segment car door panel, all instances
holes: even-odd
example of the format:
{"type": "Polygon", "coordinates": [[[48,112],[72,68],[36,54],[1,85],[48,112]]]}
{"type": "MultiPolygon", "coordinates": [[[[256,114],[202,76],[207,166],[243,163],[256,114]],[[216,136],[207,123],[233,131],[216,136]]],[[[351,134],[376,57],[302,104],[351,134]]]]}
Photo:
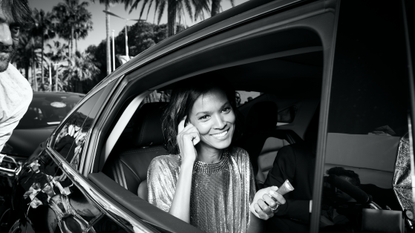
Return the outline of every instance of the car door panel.
{"type": "Polygon", "coordinates": [[[131,192],[123,188],[117,183],[106,175],[102,173],[91,173],[88,177],[91,182],[95,184],[102,192],[107,194],[108,198],[112,199],[114,203],[118,203],[121,208],[125,208],[134,215],[146,222],[159,229],[165,229],[162,231],[175,232],[202,232],[191,225],[184,222],[161,210],[147,202],[131,192]]]}

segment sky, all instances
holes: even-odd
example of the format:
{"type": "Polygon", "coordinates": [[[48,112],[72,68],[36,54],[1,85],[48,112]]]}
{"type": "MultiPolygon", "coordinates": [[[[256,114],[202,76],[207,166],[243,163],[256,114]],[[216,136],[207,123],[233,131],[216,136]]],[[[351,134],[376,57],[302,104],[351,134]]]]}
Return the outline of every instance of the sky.
{"type": "MultiPolygon", "coordinates": [[[[93,30],[89,32],[87,38],[78,40],[78,49],[82,52],[90,45],[97,45],[106,38],[105,14],[103,11],[105,10],[105,6],[99,3],[99,0],[95,0],[95,4],[90,0],[83,0],[89,3],[88,9],[92,14],[93,30]]],[[[123,18],[130,19],[138,19],[141,8],[139,7],[129,14],[129,9],[125,10],[124,4],[115,4],[108,9],[113,13],[123,18]]],[[[30,7],[47,12],[51,12],[52,8],[65,0],[28,0],[30,7]]],[[[134,24],[134,21],[126,21],[116,17],[110,16],[110,31],[114,30],[115,37],[117,36],[121,30],[124,30],[125,23],[129,26],[134,24]]],[[[222,0],[222,11],[231,8],[230,0],[222,0]]],[[[154,11],[152,8],[148,17],[150,23],[158,23],[153,21],[154,11]]],[[[191,21],[187,16],[186,22],[182,23],[190,26],[196,23],[191,21]]],[[[164,13],[160,23],[166,23],[167,21],[166,17],[167,13],[164,13]]],[[[234,0],[235,6],[247,1],[245,0],[234,0]]],[[[142,18],[147,17],[144,13],[142,18]]],[[[146,14],[147,9],[146,7],[145,12],[146,14]]]]}

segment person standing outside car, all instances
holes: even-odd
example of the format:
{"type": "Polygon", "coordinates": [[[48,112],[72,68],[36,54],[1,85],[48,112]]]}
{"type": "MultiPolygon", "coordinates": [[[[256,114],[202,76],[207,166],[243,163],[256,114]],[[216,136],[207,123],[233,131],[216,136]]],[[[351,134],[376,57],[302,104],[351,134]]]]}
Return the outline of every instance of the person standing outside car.
{"type": "MultiPolygon", "coordinates": [[[[210,79],[208,83],[201,82],[189,83],[182,85],[172,93],[170,102],[164,114],[163,125],[168,149],[171,154],[159,156],[153,159],[148,170],[148,197],[150,203],[180,219],[191,224],[205,232],[211,233],[234,232],[260,232],[262,220],[250,213],[250,205],[253,201],[256,194],[253,172],[247,152],[240,148],[231,146],[237,123],[235,100],[235,92],[224,86],[215,84],[223,84],[223,80],[214,80],[210,79]]],[[[256,204],[256,213],[264,218],[273,214],[271,208],[277,208],[277,201],[280,205],[285,203],[284,197],[276,192],[277,187],[267,188],[265,198],[256,204]]]]}
{"type": "Polygon", "coordinates": [[[31,12],[27,0],[0,0],[0,86],[0,151],[2,151],[3,147],[10,137],[13,131],[18,124],[20,120],[26,112],[31,101],[32,100],[33,92],[29,83],[17,69],[10,63],[16,51],[19,41],[20,28],[25,24],[31,21],[31,12]]]}

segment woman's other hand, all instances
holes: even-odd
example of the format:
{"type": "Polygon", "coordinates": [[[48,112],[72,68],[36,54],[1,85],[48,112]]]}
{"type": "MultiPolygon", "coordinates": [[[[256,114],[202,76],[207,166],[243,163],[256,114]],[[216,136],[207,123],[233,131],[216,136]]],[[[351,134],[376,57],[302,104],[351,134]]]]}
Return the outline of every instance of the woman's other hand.
{"type": "Polygon", "coordinates": [[[277,186],[272,186],[270,187],[264,188],[260,190],[256,193],[252,202],[250,206],[250,211],[257,217],[264,220],[267,220],[275,215],[273,214],[278,211],[279,204],[280,205],[285,204],[286,200],[285,199],[282,195],[277,192],[278,188],[277,186]]]}

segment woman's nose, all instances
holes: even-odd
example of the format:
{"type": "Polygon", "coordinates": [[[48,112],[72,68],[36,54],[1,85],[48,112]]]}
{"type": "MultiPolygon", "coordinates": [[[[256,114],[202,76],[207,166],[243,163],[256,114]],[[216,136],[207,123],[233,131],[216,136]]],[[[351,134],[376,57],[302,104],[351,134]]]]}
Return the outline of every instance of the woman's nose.
{"type": "Polygon", "coordinates": [[[11,46],[13,44],[13,40],[11,34],[10,28],[8,24],[6,23],[0,23],[0,44],[2,44],[4,46],[11,46]]]}
{"type": "Polygon", "coordinates": [[[219,114],[215,116],[216,126],[217,129],[222,129],[226,126],[226,122],[220,114],[219,114]]]}

